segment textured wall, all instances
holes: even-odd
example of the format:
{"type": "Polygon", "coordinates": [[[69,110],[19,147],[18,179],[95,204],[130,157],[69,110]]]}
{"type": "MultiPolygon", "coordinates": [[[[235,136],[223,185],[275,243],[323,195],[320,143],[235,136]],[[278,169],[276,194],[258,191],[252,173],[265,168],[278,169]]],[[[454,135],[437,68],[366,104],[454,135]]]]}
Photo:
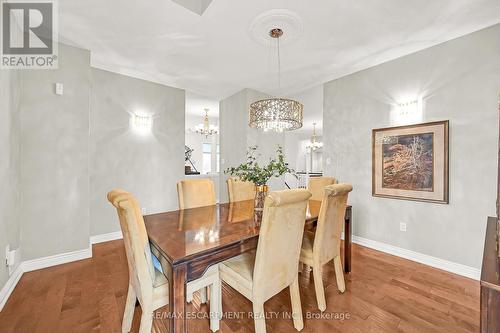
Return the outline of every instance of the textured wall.
{"type": "Polygon", "coordinates": [[[354,234],[363,237],[478,268],[481,263],[486,217],[495,213],[498,124],[498,98],[500,90],[500,45],[497,40],[500,35],[500,24],[493,27],[354,74],[325,84],[324,93],[324,124],[325,158],[330,157],[332,161],[330,165],[325,164],[325,174],[338,177],[340,181],[353,183],[354,188],[350,200],[354,207],[354,234]],[[445,205],[371,197],[371,129],[391,126],[389,114],[392,103],[398,102],[402,98],[416,94],[424,96],[424,121],[450,119],[450,205],[445,205]],[[407,222],[407,232],[399,232],[399,222],[407,222]]]}
{"type": "Polygon", "coordinates": [[[177,201],[176,182],[184,177],[184,116],[185,94],[183,90],[173,88],[97,69],[92,68],[92,81],[90,131],[90,235],[96,235],[120,230],[115,210],[106,199],[106,194],[113,188],[120,187],[132,192],[137,196],[143,207],[150,213],[176,209],[177,201]],[[154,114],[153,128],[150,135],[141,135],[134,132],[129,123],[131,114],[136,112],[154,114]]]}
{"type": "Polygon", "coordinates": [[[22,84],[20,106],[21,122],[21,180],[22,206],[20,218],[23,259],[27,260],[87,248],[89,243],[89,189],[88,166],[90,60],[90,55],[88,51],[60,44],[59,70],[49,70],[19,71],[22,84]],[[57,81],[64,84],[64,96],[54,95],[54,85],[57,81]]]}
{"type": "MultiPolygon", "coordinates": [[[[9,244],[12,250],[18,248],[20,235],[19,228],[19,220],[18,216],[20,201],[20,196],[18,188],[19,176],[19,135],[20,129],[18,108],[17,106],[19,98],[19,84],[17,72],[4,70],[0,70],[0,176],[0,221],[0,253],[4,253],[6,246],[9,244]]],[[[2,263],[0,266],[0,290],[8,278],[8,268],[2,263]]]]}

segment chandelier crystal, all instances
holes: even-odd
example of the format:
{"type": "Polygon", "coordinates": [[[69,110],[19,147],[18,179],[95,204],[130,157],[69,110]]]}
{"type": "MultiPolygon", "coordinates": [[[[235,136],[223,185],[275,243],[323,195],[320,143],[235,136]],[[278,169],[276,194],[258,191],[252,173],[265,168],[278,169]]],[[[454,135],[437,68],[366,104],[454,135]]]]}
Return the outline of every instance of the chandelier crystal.
{"type": "Polygon", "coordinates": [[[310,150],[315,151],[323,147],[323,143],[318,141],[317,142],[316,128],[315,130],[316,124],[317,123],[313,123],[313,135],[312,135],[310,143],[306,145],[307,150],[308,149],[312,149],[310,150]]]}
{"type": "Polygon", "coordinates": [[[195,128],[195,132],[199,134],[204,135],[207,139],[209,135],[210,136],[218,133],[218,127],[214,125],[210,125],[209,121],[208,114],[209,109],[207,107],[205,110],[204,108],[205,114],[205,115],[203,123],[196,126],[195,128]]]}
{"type": "MultiPolygon", "coordinates": [[[[294,130],[298,129],[302,127],[303,111],[303,104],[295,100],[284,98],[270,98],[257,101],[250,104],[249,121],[249,126],[253,128],[261,129],[265,131],[273,131],[280,132],[294,130]]],[[[283,35],[283,31],[278,28],[274,28],[269,33],[270,37],[277,39],[278,51],[278,86],[280,86],[280,78],[281,72],[280,59],[279,38],[283,35]]]]}

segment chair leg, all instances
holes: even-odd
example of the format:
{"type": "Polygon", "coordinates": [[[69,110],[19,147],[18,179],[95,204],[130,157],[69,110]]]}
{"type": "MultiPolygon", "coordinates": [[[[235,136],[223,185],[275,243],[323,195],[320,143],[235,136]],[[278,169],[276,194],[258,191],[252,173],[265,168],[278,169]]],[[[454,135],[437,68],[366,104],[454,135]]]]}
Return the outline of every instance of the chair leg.
{"type": "Polygon", "coordinates": [[[207,303],[207,287],[204,287],[199,290],[200,298],[200,303],[203,304],[207,303]]]}
{"type": "Polygon", "coordinates": [[[255,332],[258,333],[266,333],[266,329],[265,316],[264,307],[263,303],[253,303],[253,312],[254,320],[255,332]]]}
{"type": "Polygon", "coordinates": [[[301,301],[300,297],[299,288],[298,277],[296,277],[294,281],[290,286],[290,290],[292,309],[292,314],[294,325],[295,328],[299,331],[300,331],[304,328],[303,319],[301,305],[301,301]]]}
{"type": "Polygon", "coordinates": [[[148,311],[144,308],[141,316],[141,320],[140,324],[139,333],[150,333],[152,332],[152,328],[153,318],[154,311],[148,311]]]}
{"type": "Polygon", "coordinates": [[[122,333],[126,333],[130,332],[132,324],[134,313],[136,301],[136,294],[132,286],[129,284],[126,302],[124,314],[122,322],[122,333]]]}
{"type": "Polygon", "coordinates": [[[321,311],[325,311],[326,309],[326,302],[325,298],[323,282],[322,277],[322,267],[321,265],[313,266],[314,283],[317,301],[319,310],[321,311]]]}
{"type": "Polygon", "coordinates": [[[341,293],[344,293],[346,288],[345,287],[345,283],[343,269],[340,256],[338,256],[334,258],[334,265],[336,278],[338,289],[341,293]]]}
{"type": "Polygon", "coordinates": [[[219,331],[219,322],[222,316],[221,284],[220,280],[216,280],[210,287],[210,329],[214,332],[219,331]]]}

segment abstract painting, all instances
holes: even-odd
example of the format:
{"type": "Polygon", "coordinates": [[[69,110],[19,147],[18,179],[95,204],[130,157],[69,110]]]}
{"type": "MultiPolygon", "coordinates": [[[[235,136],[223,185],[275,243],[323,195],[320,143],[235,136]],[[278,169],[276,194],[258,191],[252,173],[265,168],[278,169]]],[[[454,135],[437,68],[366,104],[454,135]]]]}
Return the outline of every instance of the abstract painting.
{"type": "Polygon", "coordinates": [[[448,203],[448,121],[422,124],[378,129],[372,131],[373,140],[372,193],[375,196],[390,197],[402,199],[448,203]]]}

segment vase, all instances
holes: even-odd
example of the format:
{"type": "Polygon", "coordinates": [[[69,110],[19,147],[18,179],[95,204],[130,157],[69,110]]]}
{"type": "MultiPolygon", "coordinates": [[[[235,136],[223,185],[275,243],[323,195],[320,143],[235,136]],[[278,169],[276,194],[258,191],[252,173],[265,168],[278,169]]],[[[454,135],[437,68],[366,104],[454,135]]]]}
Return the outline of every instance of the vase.
{"type": "Polygon", "coordinates": [[[268,192],[268,186],[266,185],[255,185],[255,190],[254,209],[256,211],[263,211],[264,203],[266,197],[268,192]]]}

